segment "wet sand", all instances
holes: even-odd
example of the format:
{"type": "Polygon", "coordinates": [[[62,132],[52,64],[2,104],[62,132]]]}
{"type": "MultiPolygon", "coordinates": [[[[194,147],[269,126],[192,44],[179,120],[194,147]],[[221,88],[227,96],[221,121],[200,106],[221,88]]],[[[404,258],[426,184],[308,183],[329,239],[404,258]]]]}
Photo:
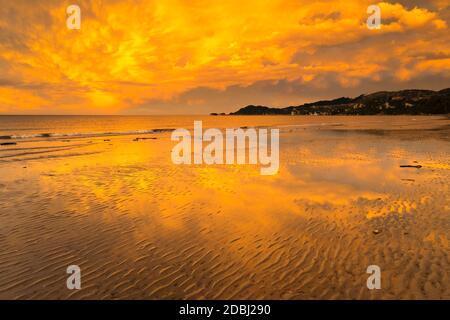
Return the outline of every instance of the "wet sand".
{"type": "MultiPolygon", "coordinates": [[[[339,119],[317,126],[280,125],[280,172],[274,176],[260,176],[259,165],[173,165],[170,158],[170,151],[175,142],[170,141],[170,133],[162,132],[152,136],[158,139],[133,141],[141,135],[124,135],[107,137],[63,138],[24,140],[15,145],[0,148],[0,299],[450,299],[450,191],[450,119],[440,117],[385,117],[396,121],[380,121],[375,117],[357,117],[354,121],[342,123],[339,119]],[[74,264],[81,267],[82,290],[66,289],[66,267],[74,264]],[[379,265],[382,272],[382,289],[367,290],[368,265],[379,265]],[[399,167],[402,165],[422,165],[420,169],[399,167]]],[[[244,125],[253,122],[250,116],[244,125]]]]}

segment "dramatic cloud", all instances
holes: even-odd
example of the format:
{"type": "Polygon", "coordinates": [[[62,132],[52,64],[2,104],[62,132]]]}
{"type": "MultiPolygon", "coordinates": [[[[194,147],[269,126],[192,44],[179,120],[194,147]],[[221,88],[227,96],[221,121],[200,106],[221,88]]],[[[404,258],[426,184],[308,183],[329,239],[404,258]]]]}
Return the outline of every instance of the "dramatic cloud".
{"type": "Polygon", "coordinates": [[[142,113],[151,114],[227,112],[249,103],[255,103],[279,106],[297,104],[313,100],[381,90],[395,90],[409,87],[438,89],[450,86],[450,7],[448,1],[414,1],[380,2],[383,26],[378,30],[368,30],[366,25],[368,1],[231,0],[227,1],[192,0],[187,1],[177,0],[154,1],[142,0],[118,1],[0,0],[0,113],[62,113],[83,114],[142,113]],[[81,7],[82,19],[81,30],[66,29],[66,7],[75,2],[81,7]]]}

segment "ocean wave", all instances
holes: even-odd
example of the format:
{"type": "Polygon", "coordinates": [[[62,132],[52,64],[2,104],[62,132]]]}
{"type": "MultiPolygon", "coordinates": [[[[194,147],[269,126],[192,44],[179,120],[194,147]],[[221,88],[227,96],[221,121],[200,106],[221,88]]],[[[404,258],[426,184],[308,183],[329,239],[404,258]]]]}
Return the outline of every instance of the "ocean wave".
{"type": "Polygon", "coordinates": [[[53,159],[62,158],[91,155],[102,153],[102,151],[93,151],[91,152],[71,153],[56,155],[49,155],[37,156],[22,158],[17,158],[15,157],[7,159],[0,159],[0,163],[10,163],[22,161],[41,160],[53,159]]]}
{"type": "Polygon", "coordinates": [[[92,137],[115,136],[126,135],[149,134],[154,134],[159,133],[170,132],[175,129],[157,128],[158,129],[144,130],[138,130],[110,132],[84,132],[62,133],[44,133],[26,134],[4,135],[0,136],[0,140],[21,139],[46,138],[81,138],[92,137]]]}
{"type": "Polygon", "coordinates": [[[298,124],[279,125],[278,125],[275,127],[282,128],[301,127],[314,127],[333,126],[342,126],[345,124],[343,123],[328,123],[324,122],[322,123],[316,123],[298,124]]]}
{"type": "MultiPolygon", "coordinates": [[[[129,135],[150,134],[156,134],[160,133],[171,132],[176,129],[170,128],[154,128],[156,129],[142,130],[116,131],[100,132],[82,132],[60,133],[45,132],[41,133],[26,134],[22,134],[0,135],[0,140],[22,139],[49,138],[88,138],[92,137],[115,136],[129,135]]],[[[339,126],[344,125],[341,123],[311,123],[307,124],[300,124],[280,125],[264,126],[266,125],[256,126],[244,126],[233,128],[236,129],[240,128],[243,129],[254,128],[256,129],[261,128],[274,127],[284,129],[299,127],[312,127],[335,126],[339,126]]]]}

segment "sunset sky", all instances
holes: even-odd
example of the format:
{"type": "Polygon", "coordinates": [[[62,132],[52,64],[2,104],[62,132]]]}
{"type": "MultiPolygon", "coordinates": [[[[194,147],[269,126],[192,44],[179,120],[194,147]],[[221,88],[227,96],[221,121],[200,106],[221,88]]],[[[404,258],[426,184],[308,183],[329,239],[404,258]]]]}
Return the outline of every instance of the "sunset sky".
{"type": "Polygon", "coordinates": [[[211,112],[230,112],[248,104],[279,106],[295,105],[320,99],[356,95],[382,90],[396,90],[408,88],[442,89],[450,86],[450,2],[446,0],[380,2],[382,25],[381,30],[368,30],[366,8],[374,1],[229,0],[225,1],[205,0],[120,0],[70,0],[0,0],[0,114],[203,114],[211,112]],[[74,3],[81,7],[81,30],[69,30],[66,26],[66,7],[74,3]]]}

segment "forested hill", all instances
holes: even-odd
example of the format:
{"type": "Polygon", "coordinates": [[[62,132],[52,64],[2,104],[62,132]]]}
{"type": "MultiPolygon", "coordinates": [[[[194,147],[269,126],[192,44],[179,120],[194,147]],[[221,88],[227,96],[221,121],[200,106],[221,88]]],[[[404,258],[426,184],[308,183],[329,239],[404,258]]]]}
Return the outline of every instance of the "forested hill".
{"type": "Polygon", "coordinates": [[[425,90],[406,90],[391,92],[383,91],[351,98],[343,97],[332,100],[326,100],[295,106],[291,106],[283,108],[275,108],[264,106],[259,106],[249,105],[229,115],[336,115],[377,115],[381,114],[392,115],[448,114],[450,113],[450,87],[439,91],[425,90]]]}

